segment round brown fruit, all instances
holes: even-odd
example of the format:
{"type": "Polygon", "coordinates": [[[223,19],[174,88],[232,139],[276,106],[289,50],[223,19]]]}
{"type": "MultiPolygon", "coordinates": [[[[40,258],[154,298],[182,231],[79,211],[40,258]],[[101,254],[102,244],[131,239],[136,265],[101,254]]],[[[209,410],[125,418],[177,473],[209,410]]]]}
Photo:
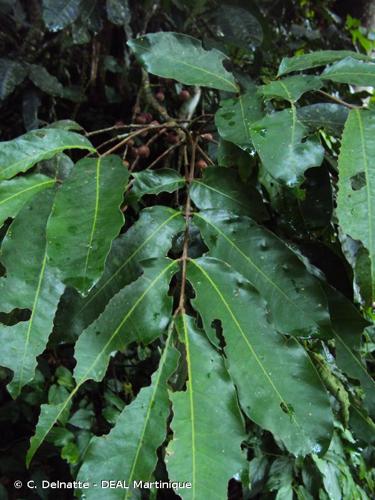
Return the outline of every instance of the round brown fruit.
{"type": "Polygon", "coordinates": [[[195,165],[197,169],[203,169],[207,168],[208,165],[206,161],[202,159],[201,159],[197,161],[195,165]]]}
{"type": "Polygon", "coordinates": [[[147,122],[147,121],[146,117],[144,113],[143,113],[136,115],[135,122],[138,124],[146,124],[147,122]]]}
{"type": "Polygon", "coordinates": [[[189,100],[191,96],[189,91],[185,89],[183,89],[179,94],[179,99],[183,102],[185,102],[189,100]]]}
{"type": "Polygon", "coordinates": [[[137,155],[142,158],[148,158],[150,155],[150,148],[144,144],[137,149],[137,155]]]}
{"type": "Polygon", "coordinates": [[[207,142],[211,142],[213,139],[213,135],[210,133],[203,133],[205,134],[201,134],[201,138],[205,141],[207,142]]]}
{"type": "Polygon", "coordinates": [[[160,91],[155,94],[155,98],[160,102],[163,102],[165,99],[165,94],[161,91],[160,91]]]}
{"type": "Polygon", "coordinates": [[[179,138],[177,134],[174,132],[168,132],[170,133],[166,134],[166,141],[170,144],[175,144],[179,142],[179,138]]]}

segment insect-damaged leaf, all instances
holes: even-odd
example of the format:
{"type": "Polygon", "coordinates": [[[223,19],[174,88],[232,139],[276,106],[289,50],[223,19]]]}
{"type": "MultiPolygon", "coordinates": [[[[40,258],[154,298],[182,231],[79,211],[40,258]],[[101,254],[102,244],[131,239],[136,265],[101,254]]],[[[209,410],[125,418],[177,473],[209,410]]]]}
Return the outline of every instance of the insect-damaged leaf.
{"type": "Polygon", "coordinates": [[[112,241],[118,234],[124,221],[120,208],[128,178],[128,173],[118,156],[109,156],[102,158],[89,158],[80,160],[57,194],[47,229],[47,235],[49,246],[48,256],[51,264],[59,269],[64,282],[76,288],[83,294],[87,293],[97,281],[103,272],[105,261],[110,249],[112,241]]]}
{"type": "Polygon", "coordinates": [[[205,50],[199,40],[187,35],[171,32],[160,32],[145,35],[133,40],[128,41],[129,46],[150,73],[166,78],[172,78],[188,85],[196,85],[234,92],[238,91],[233,75],[224,68],[223,63],[227,58],[223,53],[215,49],[205,50]]]}
{"type": "Polygon", "coordinates": [[[205,257],[188,262],[188,278],[194,288],[196,296],[192,304],[201,315],[206,332],[215,342],[215,332],[212,327],[218,319],[221,323],[229,372],[238,389],[241,407],[252,420],[262,427],[270,431],[285,444],[289,451],[296,455],[305,455],[312,452],[320,452],[327,448],[331,437],[333,420],[328,397],[316,371],[309,357],[294,337],[288,339],[279,334],[267,319],[266,304],[248,281],[225,263],[216,259],[205,257]]]}
{"type": "Polygon", "coordinates": [[[309,168],[321,165],[324,154],[324,150],[317,140],[309,139],[303,140],[307,134],[307,130],[298,119],[296,109],[294,105],[290,108],[267,116],[261,120],[251,125],[250,131],[252,142],[260,157],[265,168],[269,173],[273,177],[277,180],[285,183],[289,186],[294,186],[302,181],[304,172],[309,168]]]}
{"type": "Polygon", "coordinates": [[[2,262],[6,268],[7,276],[0,280],[0,311],[9,312],[15,308],[29,309],[31,314],[29,320],[20,322],[13,326],[0,325],[0,340],[3,346],[0,352],[0,364],[13,370],[14,376],[8,387],[13,397],[17,396],[24,385],[33,379],[37,356],[43,352],[53,325],[53,320],[57,305],[64,288],[56,272],[48,266],[46,242],[46,225],[50,212],[53,199],[53,192],[44,192],[39,194],[23,208],[8,230],[8,234],[2,246],[2,262]],[[27,246],[22,242],[27,241],[27,246]]]}
{"type": "Polygon", "coordinates": [[[194,215],[194,223],[200,228],[204,240],[209,249],[209,255],[230,263],[233,268],[240,273],[255,286],[260,293],[268,302],[274,323],[279,330],[285,333],[297,335],[306,334],[312,335],[328,333],[330,324],[326,298],[318,280],[309,273],[304,265],[294,252],[279,238],[247,217],[236,215],[228,211],[220,210],[205,210],[194,215]]]}
{"type": "Polygon", "coordinates": [[[317,67],[336,62],[348,57],[365,61],[372,61],[371,57],[353,51],[341,50],[326,50],[324,51],[317,51],[288,58],[283,58],[279,67],[278,76],[295,71],[302,71],[306,69],[317,67]]]}
{"type": "Polygon", "coordinates": [[[339,190],[337,200],[337,214],[343,231],[348,234],[354,239],[361,241],[369,253],[371,263],[369,272],[372,284],[372,302],[375,298],[375,175],[372,164],[375,153],[375,112],[367,110],[352,110],[349,114],[343,134],[338,166],[339,170],[339,190]]]}
{"type": "Polygon", "coordinates": [[[241,458],[240,446],[245,437],[243,425],[238,406],[235,389],[224,365],[224,361],[202,332],[197,329],[194,319],[188,316],[180,316],[177,321],[180,340],[184,343],[188,378],[185,390],[169,394],[172,401],[173,417],[171,424],[174,438],[170,441],[166,454],[166,463],[170,479],[174,481],[182,481],[191,482],[192,488],[177,492],[184,499],[193,499],[208,498],[223,499],[227,498],[228,480],[241,470],[244,464],[241,458]]]}

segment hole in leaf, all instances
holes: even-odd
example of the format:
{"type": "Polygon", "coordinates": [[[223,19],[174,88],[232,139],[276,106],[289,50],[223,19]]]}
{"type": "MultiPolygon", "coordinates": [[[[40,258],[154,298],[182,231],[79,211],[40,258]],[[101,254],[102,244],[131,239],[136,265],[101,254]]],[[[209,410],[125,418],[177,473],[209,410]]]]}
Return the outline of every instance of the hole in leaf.
{"type": "Polygon", "coordinates": [[[364,171],[359,173],[351,177],[350,180],[351,186],[354,191],[356,191],[362,189],[366,184],[366,179],[364,171]]]}

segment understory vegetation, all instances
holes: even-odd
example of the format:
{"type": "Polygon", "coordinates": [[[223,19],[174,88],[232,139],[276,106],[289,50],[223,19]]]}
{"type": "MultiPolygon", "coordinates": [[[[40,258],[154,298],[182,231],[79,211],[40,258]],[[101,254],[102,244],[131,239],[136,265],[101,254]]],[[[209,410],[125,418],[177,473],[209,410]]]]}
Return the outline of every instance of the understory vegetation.
{"type": "Polygon", "coordinates": [[[253,1],[175,0],[133,2],[129,0],[0,0],[0,100],[2,120],[0,143],[0,371],[1,386],[0,498],[175,499],[366,500],[375,495],[375,385],[374,380],[375,316],[375,33],[369,24],[371,5],[318,0],[253,1]]]}

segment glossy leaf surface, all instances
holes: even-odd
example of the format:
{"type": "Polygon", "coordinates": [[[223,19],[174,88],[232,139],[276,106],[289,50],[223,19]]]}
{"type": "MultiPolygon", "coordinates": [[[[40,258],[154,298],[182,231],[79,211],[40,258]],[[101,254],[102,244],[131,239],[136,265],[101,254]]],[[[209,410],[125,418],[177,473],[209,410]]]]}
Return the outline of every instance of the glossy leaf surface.
{"type": "Polygon", "coordinates": [[[294,338],[286,339],[276,331],[267,318],[266,304],[248,281],[225,263],[216,259],[205,257],[190,262],[188,268],[188,278],[192,284],[196,293],[193,305],[201,315],[206,332],[215,337],[212,325],[215,320],[220,320],[225,340],[225,351],[228,362],[228,370],[238,389],[241,406],[245,413],[260,426],[269,430],[282,441],[290,451],[296,455],[304,455],[314,451],[318,453],[327,448],[332,432],[332,417],[328,398],[312,363],[307,354],[294,338]]]}
{"type": "Polygon", "coordinates": [[[65,283],[76,288],[83,294],[87,293],[100,277],[104,269],[105,261],[110,249],[112,241],[118,234],[124,221],[120,207],[129,176],[119,157],[109,156],[102,159],[93,159],[89,158],[79,161],[57,194],[48,225],[47,234],[49,245],[48,255],[51,264],[59,269],[65,283]],[[82,208],[82,200],[86,201],[82,208]],[[60,239],[63,234],[65,239],[60,239]]]}
{"type": "Polygon", "coordinates": [[[190,36],[171,32],[161,32],[142,36],[127,43],[145,67],[150,73],[166,78],[172,78],[188,85],[198,85],[233,92],[239,91],[233,76],[224,68],[223,61],[227,59],[223,53],[215,49],[205,50],[200,41],[190,36]]]}

